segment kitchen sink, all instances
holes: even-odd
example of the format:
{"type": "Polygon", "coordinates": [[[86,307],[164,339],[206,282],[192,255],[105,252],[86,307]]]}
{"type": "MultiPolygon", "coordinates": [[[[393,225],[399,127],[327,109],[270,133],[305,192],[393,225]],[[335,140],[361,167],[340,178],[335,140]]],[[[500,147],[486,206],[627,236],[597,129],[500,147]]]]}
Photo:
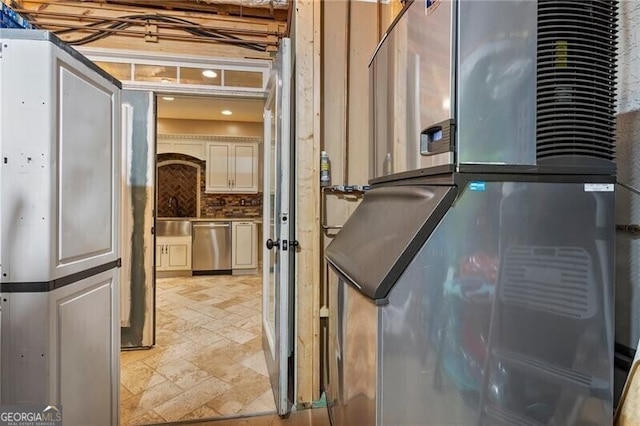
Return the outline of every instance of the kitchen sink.
{"type": "Polygon", "coordinates": [[[156,236],[161,237],[187,236],[191,236],[191,221],[188,219],[156,219],[156,236]]]}

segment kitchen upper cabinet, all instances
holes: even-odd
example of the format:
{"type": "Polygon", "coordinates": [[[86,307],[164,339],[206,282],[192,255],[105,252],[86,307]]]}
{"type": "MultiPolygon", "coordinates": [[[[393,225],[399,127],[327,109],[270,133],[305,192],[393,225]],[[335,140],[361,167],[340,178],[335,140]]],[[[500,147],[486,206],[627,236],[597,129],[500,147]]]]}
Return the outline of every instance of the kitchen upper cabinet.
{"type": "Polygon", "coordinates": [[[258,239],[257,232],[257,225],[253,222],[242,222],[238,221],[232,223],[232,270],[247,269],[253,269],[257,268],[257,243],[258,239]]]}
{"type": "Polygon", "coordinates": [[[259,184],[258,161],[259,145],[255,143],[240,143],[210,142],[207,145],[206,170],[206,192],[213,193],[257,193],[259,184]]]}
{"type": "Polygon", "coordinates": [[[191,237],[180,236],[178,237],[156,237],[156,271],[172,271],[191,270],[192,249],[192,242],[191,237]]]}
{"type": "Polygon", "coordinates": [[[170,153],[175,153],[188,155],[202,160],[206,160],[205,150],[206,142],[202,140],[183,138],[172,138],[165,136],[159,135],[157,146],[157,154],[170,153]]]}

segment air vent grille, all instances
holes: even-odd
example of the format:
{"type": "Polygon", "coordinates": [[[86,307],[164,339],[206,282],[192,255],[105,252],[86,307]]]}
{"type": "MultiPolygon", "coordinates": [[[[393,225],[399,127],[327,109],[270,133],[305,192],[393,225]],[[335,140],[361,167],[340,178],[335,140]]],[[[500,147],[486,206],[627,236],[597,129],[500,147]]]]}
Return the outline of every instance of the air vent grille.
{"type": "Polygon", "coordinates": [[[615,157],[615,100],[617,0],[538,0],[537,110],[537,159],[571,156],[581,156],[594,157],[612,161],[615,157]]]}
{"type": "Polygon", "coordinates": [[[594,315],[596,310],[596,303],[591,273],[592,265],[590,256],[584,249],[577,247],[549,247],[515,246],[507,250],[504,260],[500,293],[500,298],[504,303],[529,309],[577,319],[586,319],[594,315]]]}

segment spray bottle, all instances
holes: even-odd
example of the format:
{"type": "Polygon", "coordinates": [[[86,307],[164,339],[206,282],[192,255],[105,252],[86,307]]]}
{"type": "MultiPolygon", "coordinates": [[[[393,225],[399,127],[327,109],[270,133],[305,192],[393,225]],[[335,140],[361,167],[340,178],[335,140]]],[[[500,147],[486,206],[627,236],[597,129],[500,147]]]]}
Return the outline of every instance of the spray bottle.
{"type": "Polygon", "coordinates": [[[330,167],[330,161],[328,155],[326,151],[322,151],[320,159],[320,186],[323,187],[329,186],[331,184],[330,167]]]}

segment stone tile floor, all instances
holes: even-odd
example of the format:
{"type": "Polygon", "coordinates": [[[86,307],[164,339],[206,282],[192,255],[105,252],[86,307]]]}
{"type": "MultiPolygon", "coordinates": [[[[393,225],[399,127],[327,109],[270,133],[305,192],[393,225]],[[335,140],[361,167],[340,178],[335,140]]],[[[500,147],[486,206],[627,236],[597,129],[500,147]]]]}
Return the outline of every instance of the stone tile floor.
{"type": "Polygon", "coordinates": [[[156,346],[150,350],[126,351],[121,352],[121,425],[135,425],[250,414],[276,412],[263,351],[261,330],[262,282],[260,275],[244,276],[204,276],[157,279],[157,323],[156,346]]]}
{"type": "Polygon", "coordinates": [[[291,413],[289,417],[285,418],[281,418],[275,414],[255,416],[241,418],[223,419],[212,421],[184,423],[180,423],[180,425],[212,426],[331,426],[326,408],[316,408],[314,409],[302,410],[291,413]]]}

